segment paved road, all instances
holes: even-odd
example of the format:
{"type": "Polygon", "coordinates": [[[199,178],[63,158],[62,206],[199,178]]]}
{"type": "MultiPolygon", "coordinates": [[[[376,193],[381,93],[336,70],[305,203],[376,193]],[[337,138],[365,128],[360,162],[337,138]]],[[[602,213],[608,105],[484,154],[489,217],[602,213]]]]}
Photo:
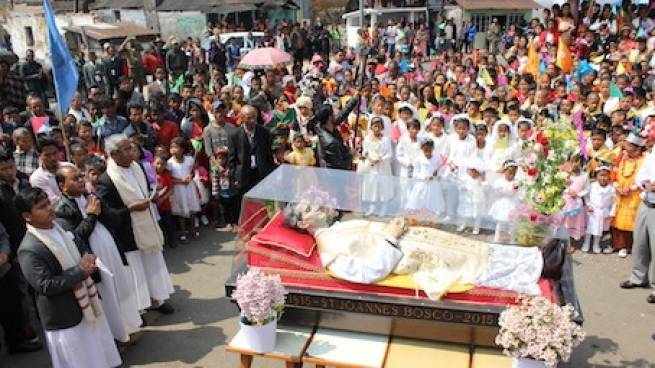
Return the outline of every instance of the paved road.
{"type": "MultiPolygon", "coordinates": [[[[224,296],[223,282],[231,270],[232,250],[231,235],[207,229],[198,241],[165,252],[176,290],[171,302],[178,310],[168,317],[153,313],[146,315],[149,325],[140,332],[137,344],[124,350],[123,355],[126,367],[171,368],[183,367],[196,368],[218,368],[239,366],[236,357],[224,352],[224,346],[238,330],[237,309],[224,296]]],[[[577,288],[586,319],[585,328],[589,337],[576,352],[572,362],[565,367],[628,367],[632,368],[655,367],[655,342],[650,337],[655,331],[655,305],[648,305],[645,301],[649,291],[641,290],[624,291],[618,288],[618,283],[627,276],[630,267],[629,260],[622,260],[615,256],[596,256],[577,253],[574,258],[577,288]]],[[[46,349],[38,353],[8,357],[0,352],[0,368],[49,368],[46,349]]],[[[255,360],[254,368],[280,367],[280,365],[255,360]]]]}

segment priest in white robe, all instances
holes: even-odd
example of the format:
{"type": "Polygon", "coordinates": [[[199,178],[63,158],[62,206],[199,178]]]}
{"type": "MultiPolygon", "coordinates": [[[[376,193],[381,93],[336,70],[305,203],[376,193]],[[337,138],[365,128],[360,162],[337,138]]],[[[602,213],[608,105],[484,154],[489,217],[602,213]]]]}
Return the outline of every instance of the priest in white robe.
{"type": "Polygon", "coordinates": [[[142,323],[136,296],[137,292],[134,284],[130,282],[126,261],[122,259],[117,246],[109,232],[103,224],[97,221],[101,209],[99,200],[93,195],[85,196],[85,175],[72,165],[58,168],[56,175],[56,180],[62,193],[62,198],[55,207],[57,221],[63,228],[72,232],[80,239],[87,243],[102,264],[100,268],[101,280],[97,285],[101,298],[101,302],[115,340],[126,343],[130,340],[129,334],[136,331],[142,323]]]}
{"type": "Polygon", "coordinates": [[[92,275],[97,274],[97,259],[83,242],[54,222],[55,213],[46,193],[41,188],[27,188],[16,196],[16,207],[27,223],[27,232],[18,250],[18,260],[26,280],[35,291],[37,305],[50,355],[53,368],[110,368],[120,366],[122,361],[115,344],[104,313],[92,275]]]}
{"type": "Polygon", "coordinates": [[[157,193],[148,184],[144,170],[138,162],[133,161],[130,152],[130,142],[127,137],[121,134],[109,136],[105,141],[105,149],[109,158],[106,172],[99,177],[96,192],[102,204],[102,209],[99,220],[108,228],[120,250],[124,255],[129,265],[130,276],[137,291],[137,301],[140,310],[151,309],[167,314],[175,312],[172,306],[164,301],[175,291],[162,253],[164,240],[162,231],[158,224],[158,213],[155,204],[157,193]]]}

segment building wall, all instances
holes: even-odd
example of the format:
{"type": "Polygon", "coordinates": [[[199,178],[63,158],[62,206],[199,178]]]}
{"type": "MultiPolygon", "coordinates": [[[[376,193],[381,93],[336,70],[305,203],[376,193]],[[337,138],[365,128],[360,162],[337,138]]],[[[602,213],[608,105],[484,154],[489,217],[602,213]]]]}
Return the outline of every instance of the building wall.
{"type": "MultiPolygon", "coordinates": [[[[41,7],[27,7],[17,8],[6,18],[6,23],[4,27],[11,37],[13,51],[22,59],[23,59],[28,48],[35,51],[35,59],[44,65],[44,67],[49,68],[51,64],[47,34],[47,28],[44,16],[41,7]],[[33,38],[33,45],[28,45],[28,38],[26,27],[31,27],[33,38]]],[[[63,27],[71,25],[85,25],[94,23],[93,14],[77,14],[73,13],[61,14],[55,14],[55,22],[60,33],[63,34],[63,27]]]]}
{"type": "Polygon", "coordinates": [[[146,26],[145,14],[143,9],[100,9],[95,12],[103,21],[110,22],[116,22],[121,21],[134,23],[139,25],[146,26]],[[119,16],[117,18],[116,13],[117,12],[119,16]]]}
{"type": "MultiPolygon", "coordinates": [[[[161,10],[158,14],[160,26],[161,37],[165,40],[171,36],[175,36],[179,38],[196,37],[201,37],[206,27],[207,19],[205,14],[199,11],[161,12],[161,10]]],[[[113,22],[121,21],[133,23],[147,27],[145,13],[143,9],[100,9],[96,12],[104,21],[113,22]],[[119,17],[115,16],[118,11],[119,17]]]]}
{"type": "Polygon", "coordinates": [[[35,50],[35,58],[39,61],[44,61],[49,59],[48,50],[47,32],[45,20],[42,14],[12,14],[7,20],[5,27],[11,38],[12,47],[14,52],[22,61],[28,48],[35,50]],[[31,27],[34,42],[33,45],[29,45],[26,27],[31,27]]]}
{"type": "Polygon", "coordinates": [[[186,11],[182,12],[159,12],[159,17],[161,36],[165,41],[171,36],[175,36],[179,39],[190,37],[197,38],[202,38],[202,35],[206,28],[207,20],[206,16],[204,13],[197,11],[186,11]]]}

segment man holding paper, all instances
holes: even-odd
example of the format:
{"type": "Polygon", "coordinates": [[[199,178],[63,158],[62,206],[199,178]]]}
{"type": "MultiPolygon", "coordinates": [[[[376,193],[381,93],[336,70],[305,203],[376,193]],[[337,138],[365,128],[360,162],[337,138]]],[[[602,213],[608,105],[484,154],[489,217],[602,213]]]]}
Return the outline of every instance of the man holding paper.
{"type": "Polygon", "coordinates": [[[121,255],[113,238],[105,226],[97,220],[101,210],[100,200],[92,194],[85,197],[85,176],[76,166],[65,166],[58,169],[56,173],[57,183],[62,193],[62,197],[55,207],[57,221],[63,228],[72,232],[78,237],[87,243],[96,256],[101,260],[102,267],[100,267],[101,281],[97,286],[101,297],[101,303],[107,317],[110,329],[115,340],[126,344],[130,339],[129,334],[139,328],[142,323],[136,299],[136,289],[130,281],[126,260],[121,255]]]}

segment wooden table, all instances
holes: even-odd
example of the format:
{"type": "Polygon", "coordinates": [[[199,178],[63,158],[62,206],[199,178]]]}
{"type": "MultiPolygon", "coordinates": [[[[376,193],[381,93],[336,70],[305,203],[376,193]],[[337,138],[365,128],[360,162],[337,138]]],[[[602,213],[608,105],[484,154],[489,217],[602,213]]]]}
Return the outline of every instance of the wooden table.
{"type": "MultiPolygon", "coordinates": [[[[405,368],[409,367],[414,368],[426,367],[437,368],[470,368],[470,351],[468,346],[459,344],[442,343],[431,341],[401,338],[393,337],[389,345],[385,361],[384,368],[405,368]]],[[[491,367],[482,366],[486,368],[491,367]]]]}
{"type": "Polygon", "coordinates": [[[272,360],[276,360],[284,362],[287,368],[300,368],[302,365],[302,359],[309,343],[312,339],[314,329],[300,326],[282,326],[277,329],[276,344],[272,352],[262,354],[251,351],[240,330],[226,348],[226,351],[236,353],[240,355],[240,368],[250,368],[254,357],[257,356],[272,360]]]}
{"type": "Polygon", "coordinates": [[[370,334],[355,332],[326,329],[319,328],[315,333],[303,359],[303,363],[313,364],[318,368],[333,367],[344,368],[383,367],[389,340],[388,336],[370,334]]]}

